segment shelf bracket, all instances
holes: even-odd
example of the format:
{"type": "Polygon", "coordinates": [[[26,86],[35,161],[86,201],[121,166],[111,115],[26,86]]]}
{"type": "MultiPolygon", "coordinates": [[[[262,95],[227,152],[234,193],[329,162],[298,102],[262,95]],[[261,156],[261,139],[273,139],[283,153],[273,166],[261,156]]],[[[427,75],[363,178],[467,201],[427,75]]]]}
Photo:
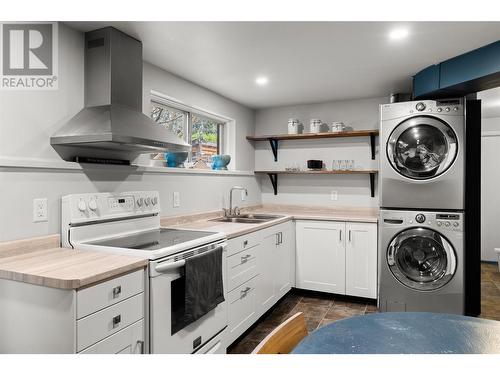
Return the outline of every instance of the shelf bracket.
{"type": "Polygon", "coordinates": [[[375,160],[375,134],[373,133],[370,134],[371,152],[371,156],[372,160],[375,160]]]}
{"type": "Polygon", "coordinates": [[[269,140],[272,150],[274,157],[274,161],[277,162],[278,160],[278,140],[273,138],[269,138],[269,140]]]}
{"type": "Polygon", "coordinates": [[[269,173],[268,175],[271,181],[272,187],[273,185],[274,195],[277,195],[277,188],[278,178],[278,174],[274,173],[269,173]]]}
{"type": "Polygon", "coordinates": [[[371,197],[374,197],[375,195],[374,189],[375,181],[375,173],[371,173],[369,174],[370,178],[370,183],[371,197]]]}

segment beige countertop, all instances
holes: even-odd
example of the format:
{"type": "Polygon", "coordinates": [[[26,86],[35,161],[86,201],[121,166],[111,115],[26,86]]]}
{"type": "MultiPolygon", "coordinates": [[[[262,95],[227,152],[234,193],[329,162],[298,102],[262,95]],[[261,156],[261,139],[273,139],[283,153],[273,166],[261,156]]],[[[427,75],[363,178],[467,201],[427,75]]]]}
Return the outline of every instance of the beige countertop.
{"type": "Polygon", "coordinates": [[[264,206],[253,207],[241,211],[264,214],[284,215],[281,218],[263,223],[256,224],[240,223],[229,223],[212,221],[212,219],[222,216],[222,212],[218,211],[208,212],[204,214],[198,214],[173,217],[164,217],[161,221],[162,226],[183,229],[191,229],[212,231],[225,233],[229,238],[233,238],[291,220],[309,220],[340,221],[361,222],[374,223],[378,223],[378,208],[315,208],[295,206],[273,205],[268,205],[264,206]]]}
{"type": "Polygon", "coordinates": [[[0,243],[0,278],[23,282],[61,289],[78,289],[146,266],[149,261],[133,257],[87,251],[80,251],[59,247],[59,235],[50,236],[0,243]]]}

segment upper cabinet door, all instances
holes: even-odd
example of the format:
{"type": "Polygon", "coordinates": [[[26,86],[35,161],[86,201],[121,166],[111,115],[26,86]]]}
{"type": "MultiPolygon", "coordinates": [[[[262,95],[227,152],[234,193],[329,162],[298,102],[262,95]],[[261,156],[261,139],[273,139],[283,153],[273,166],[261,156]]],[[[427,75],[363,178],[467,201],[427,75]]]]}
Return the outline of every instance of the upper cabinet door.
{"type": "Polygon", "coordinates": [[[345,294],[345,242],[346,238],[344,222],[308,221],[297,221],[296,226],[296,286],[299,288],[341,294],[345,294]]]}
{"type": "Polygon", "coordinates": [[[346,223],[346,294],[349,295],[377,299],[377,224],[373,223],[346,223]]]}

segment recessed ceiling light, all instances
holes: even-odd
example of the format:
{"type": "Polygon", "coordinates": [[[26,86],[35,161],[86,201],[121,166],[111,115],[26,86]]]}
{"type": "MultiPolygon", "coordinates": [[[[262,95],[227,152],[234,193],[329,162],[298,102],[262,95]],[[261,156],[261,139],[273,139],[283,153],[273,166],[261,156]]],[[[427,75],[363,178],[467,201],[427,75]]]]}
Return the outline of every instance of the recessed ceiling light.
{"type": "Polygon", "coordinates": [[[260,86],[264,86],[268,84],[268,78],[264,76],[260,76],[256,78],[255,83],[260,86]]]}
{"type": "Polygon", "coordinates": [[[399,28],[392,30],[389,34],[389,38],[392,40],[400,40],[406,38],[409,34],[409,33],[408,29],[404,28],[399,28]]]}

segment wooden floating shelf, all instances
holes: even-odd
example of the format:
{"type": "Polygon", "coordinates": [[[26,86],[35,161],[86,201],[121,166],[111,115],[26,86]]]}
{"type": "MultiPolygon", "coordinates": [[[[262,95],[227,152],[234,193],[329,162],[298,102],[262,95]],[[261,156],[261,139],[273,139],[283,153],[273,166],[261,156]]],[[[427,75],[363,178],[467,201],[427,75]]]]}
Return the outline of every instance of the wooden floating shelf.
{"type": "Polygon", "coordinates": [[[258,136],[246,136],[247,140],[256,141],[269,141],[271,146],[275,161],[277,161],[278,155],[278,145],[280,140],[309,140],[313,139],[336,138],[358,137],[362,137],[366,136],[370,137],[371,151],[372,160],[375,160],[375,138],[379,133],[379,129],[374,129],[370,130],[357,130],[333,132],[315,133],[293,134],[266,135],[258,136]]]}
{"type": "Polygon", "coordinates": [[[267,174],[269,177],[274,191],[274,195],[277,195],[278,177],[279,174],[296,175],[308,175],[312,174],[323,175],[330,175],[353,174],[368,174],[370,178],[370,185],[371,197],[374,197],[374,192],[375,174],[379,172],[376,170],[314,170],[292,171],[269,170],[265,171],[255,171],[255,173],[260,174],[267,174]]]}
{"type": "Polygon", "coordinates": [[[267,171],[255,171],[254,173],[277,174],[374,174],[378,172],[378,170],[309,170],[291,171],[269,170],[267,171]]]}
{"type": "Polygon", "coordinates": [[[255,136],[249,136],[245,137],[249,140],[258,141],[266,141],[270,139],[281,140],[296,140],[309,139],[332,138],[359,137],[365,136],[376,135],[380,134],[378,129],[374,129],[372,130],[360,130],[346,131],[332,132],[314,133],[292,134],[269,135],[255,136]]]}

